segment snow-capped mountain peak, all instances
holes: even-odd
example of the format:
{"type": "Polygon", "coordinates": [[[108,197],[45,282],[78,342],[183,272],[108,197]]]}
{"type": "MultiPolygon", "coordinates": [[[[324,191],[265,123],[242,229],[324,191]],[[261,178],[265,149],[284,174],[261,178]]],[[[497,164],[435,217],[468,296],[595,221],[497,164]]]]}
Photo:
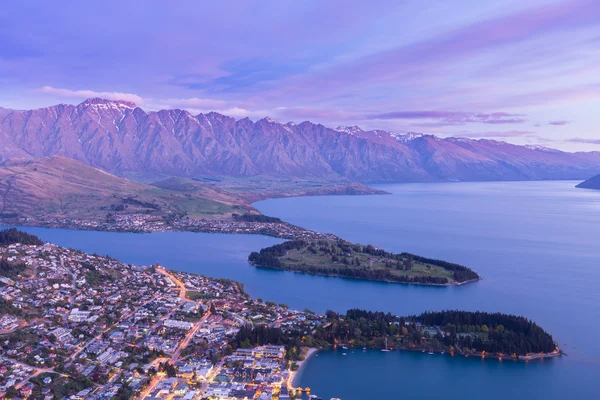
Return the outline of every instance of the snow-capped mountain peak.
{"type": "Polygon", "coordinates": [[[394,132],[390,132],[390,136],[394,138],[397,141],[401,143],[407,143],[411,141],[424,136],[425,135],[421,133],[409,132],[405,134],[396,133],[394,132]]]}
{"type": "Polygon", "coordinates": [[[363,131],[360,127],[356,126],[339,126],[333,130],[336,130],[334,131],[346,133],[350,135],[355,135],[355,134],[363,132],[363,131]]]}

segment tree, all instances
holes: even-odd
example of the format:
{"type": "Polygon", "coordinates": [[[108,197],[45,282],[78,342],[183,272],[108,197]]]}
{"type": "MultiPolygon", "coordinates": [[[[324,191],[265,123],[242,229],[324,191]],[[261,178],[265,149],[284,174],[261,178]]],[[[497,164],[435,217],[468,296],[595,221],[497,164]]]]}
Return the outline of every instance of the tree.
{"type": "Polygon", "coordinates": [[[15,386],[10,386],[7,390],[5,394],[5,397],[9,399],[11,399],[17,397],[19,394],[15,386]]]}

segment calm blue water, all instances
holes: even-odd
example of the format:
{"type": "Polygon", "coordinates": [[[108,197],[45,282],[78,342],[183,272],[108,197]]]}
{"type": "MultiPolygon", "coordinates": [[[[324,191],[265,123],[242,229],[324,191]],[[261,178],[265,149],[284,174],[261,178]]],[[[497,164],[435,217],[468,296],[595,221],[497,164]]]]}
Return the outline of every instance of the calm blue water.
{"type": "Polygon", "coordinates": [[[335,395],[346,400],[406,395],[410,398],[479,398],[504,399],[509,393],[511,398],[598,398],[600,368],[600,192],[574,189],[575,182],[513,182],[509,183],[468,183],[381,185],[376,187],[393,193],[387,196],[339,196],[295,198],[266,201],[255,204],[261,211],[307,228],[336,234],[351,241],[376,244],[392,251],[406,251],[465,264],[476,270],[485,280],[474,284],[452,288],[409,287],[390,284],[339,282],[320,296],[339,310],[351,306],[387,310],[400,314],[452,308],[508,312],[524,315],[536,321],[552,333],[569,356],[541,363],[484,362],[408,353],[356,353],[343,358],[337,353],[326,353],[312,359],[300,378],[300,385],[313,387],[313,392],[328,398],[335,395]]]}
{"type": "Polygon", "coordinates": [[[483,281],[459,287],[441,288],[381,283],[322,277],[253,268],[246,263],[247,253],[280,242],[276,239],[250,235],[220,235],[189,233],[134,234],[25,228],[45,239],[61,245],[113,256],[127,262],[142,264],[160,263],[169,268],[240,280],[252,296],[285,303],[297,309],[309,308],[321,312],[329,308],[340,311],[355,307],[409,314],[426,310],[461,309],[511,312],[532,318],[552,333],[569,356],[558,360],[524,364],[444,357],[405,353],[357,352],[344,357],[334,352],[321,353],[310,361],[300,377],[300,383],[325,398],[336,396],[345,400],[384,398],[482,398],[490,399],[521,398],[596,398],[600,372],[600,192],[574,189],[575,182],[469,183],[382,185],[378,187],[394,193],[387,196],[334,196],[280,199],[256,203],[261,211],[307,228],[336,234],[351,241],[376,244],[392,251],[407,251],[469,265],[484,277],[483,281]]]}

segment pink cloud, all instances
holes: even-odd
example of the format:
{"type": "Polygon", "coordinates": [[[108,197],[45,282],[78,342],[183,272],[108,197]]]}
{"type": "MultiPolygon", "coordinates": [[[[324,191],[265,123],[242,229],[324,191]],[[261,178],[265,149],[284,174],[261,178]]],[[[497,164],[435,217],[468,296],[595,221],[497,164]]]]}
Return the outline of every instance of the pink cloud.
{"type": "Polygon", "coordinates": [[[455,133],[451,133],[448,135],[470,138],[504,138],[527,137],[533,137],[538,136],[536,132],[524,130],[514,130],[510,131],[493,131],[479,132],[463,131],[455,133]]]}

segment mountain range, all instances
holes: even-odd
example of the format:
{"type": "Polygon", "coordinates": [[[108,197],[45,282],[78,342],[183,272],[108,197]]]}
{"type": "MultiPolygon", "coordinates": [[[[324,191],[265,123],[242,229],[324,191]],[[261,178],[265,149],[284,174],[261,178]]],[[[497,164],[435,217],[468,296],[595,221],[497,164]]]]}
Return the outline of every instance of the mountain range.
{"type": "Polygon", "coordinates": [[[170,176],[196,178],[201,177],[238,178],[261,177],[331,181],[382,182],[431,181],[574,179],[583,179],[600,172],[600,152],[582,152],[572,153],[536,146],[520,146],[492,140],[457,138],[441,138],[431,135],[410,133],[401,134],[379,130],[365,131],[357,127],[330,128],[307,121],[299,124],[277,122],[268,117],[254,122],[247,118],[238,120],[214,112],[194,115],[185,110],[175,109],[147,112],[133,103],[93,98],[76,105],[63,104],[32,110],[18,110],[0,109],[0,163],[12,158],[33,159],[55,156],[66,157],[120,176],[149,181],[170,176]]]}

